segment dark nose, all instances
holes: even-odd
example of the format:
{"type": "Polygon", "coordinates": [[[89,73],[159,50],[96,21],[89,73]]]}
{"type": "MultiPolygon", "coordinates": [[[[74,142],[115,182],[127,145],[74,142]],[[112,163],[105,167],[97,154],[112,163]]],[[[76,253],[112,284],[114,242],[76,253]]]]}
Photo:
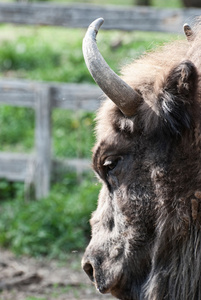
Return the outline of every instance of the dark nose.
{"type": "Polygon", "coordinates": [[[82,265],[83,269],[86,273],[92,282],[94,282],[94,269],[92,265],[88,260],[87,262],[83,262],[82,265]]]}

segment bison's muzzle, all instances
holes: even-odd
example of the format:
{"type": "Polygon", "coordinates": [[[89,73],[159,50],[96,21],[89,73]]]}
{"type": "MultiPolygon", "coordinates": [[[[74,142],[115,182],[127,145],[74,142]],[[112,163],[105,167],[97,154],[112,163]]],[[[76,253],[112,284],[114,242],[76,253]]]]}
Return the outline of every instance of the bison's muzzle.
{"type": "Polygon", "coordinates": [[[96,288],[99,292],[103,294],[111,292],[111,288],[114,286],[113,282],[106,282],[105,277],[103,273],[103,271],[101,267],[101,263],[98,259],[92,263],[93,258],[91,261],[85,256],[84,257],[82,261],[82,265],[83,269],[86,273],[91,281],[95,284],[96,288]],[[86,257],[86,259],[84,258],[86,257]]]}
{"type": "MultiPolygon", "coordinates": [[[[91,281],[95,284],[96,288],[99,292],[103,294],[108,293],[114,293],[122,280],[123,270],[122,266],[123,252],[116,251],[108,248],[108,252],[106,256],[102,249],[101,251],[101,246],[95,246],[91,243],[87,248],[82,261],[82,265],[83,269],[86,273],[91,281]]],[[[106,242],[104,245],[106,249],[107,247],[106,242]]]]}

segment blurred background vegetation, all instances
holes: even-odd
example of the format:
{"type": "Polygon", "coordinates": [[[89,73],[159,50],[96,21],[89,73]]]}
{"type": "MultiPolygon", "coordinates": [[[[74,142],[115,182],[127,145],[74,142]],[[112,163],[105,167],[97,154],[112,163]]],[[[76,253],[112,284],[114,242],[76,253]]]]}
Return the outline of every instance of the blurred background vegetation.
{"type": "MultiPolygon", "coordinates": [[[[15,183],[0,179],[0,245],[12,249],[15,253],[32,255],[36,256],[43,255],[60,258],[74,250],[83,250],[90,236],[89,220],[91,213],[95,208],[100,186],[92,173],[77,176],[73,173],[66,174],[53,184],[50,195],[41,201],[25,200],[23,183],[15,183]]],[[[17,78],[45,81],[70,82],[82,83],[87,82],[93,83],[83,59],[81,47],[84,34],[86,30],[35,26],[0,25],[0,77],[17,78]]],[[[95,140],[94,133],[94,114],[87,112],[77,112],[55,109],[53,113],[53,137],[54,155],[65,158],[73,157],[86,158],[91,158],[91,149],[95,140]]],[[[159,46],[168,41],[178,38],[177,35],[159,33],[107,31],[100,31],[98,39],[99,47],[103,55],[113,69],[118,72],[121,67],[135,59],[145,52],[159,46]]],[[[6,106],[0,106],[0,151],[29,152],[34,151],[34,112],[27,108],[17,108],[6,106]]],[[[150,4],[160,7],[180,7],[184,5],[178,0],[153,0],[150,4]]],[[[84,3],[126,5],[134,5],[134,0],[91,0],[84,3]]],[[[70,2],[63,0],[63,3],[70,2]]]]}

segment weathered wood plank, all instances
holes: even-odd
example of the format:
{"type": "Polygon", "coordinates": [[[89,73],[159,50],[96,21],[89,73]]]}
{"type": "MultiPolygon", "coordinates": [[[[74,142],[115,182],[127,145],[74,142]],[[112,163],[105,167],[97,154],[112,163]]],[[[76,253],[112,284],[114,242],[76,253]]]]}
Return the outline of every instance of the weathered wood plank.
{"type": "Polygon", "coordinates": [[[67,171],[71,171],[73,170],[77,172],[78,173],[82,173],[86,171],[92,170],[91,165],[91,163],[89,159],[81,159],[77,158],[67,159],[62,159],[62,160],[57,158],[57,159],[52,160],[52,172],[53,176],[60,174],[63,172],[66,173],[67,171]]]}
{"type": "Polygon", "coordinates": [[[103,94],[98,86],[90,84],[58,84],[56,85],[52,84],[51,91],[52,103],[53,107],[58,108],[76,110],[95,111],[100,105],[100,101],[102,97],[103,94]]]}
{"type": "Polygon", "coordinates": [[[0,152],[0,178],[4,178],[11,181],[24,181],[27,177],[28,166],[32,159],[32,156],[24,153],[23,154],[19,153],[8,153],[0,152]]]}
{"type": "Polygon", "coordinates": [[[34,108],[36,104],[36,98],[35,96],[38,90],[42,88],[46,88],[50,89],[50,101],[52,102],[52,106],[56,108],[76,110],[81,109],[79,110],[94,111],[99,107],[102,94],[100,88],[95,85],[89,84],[67,84],[45,83],[37,82],[22,80],[10,80],[2,79],[0,82],[0,104],[4,104],[8,105],[17,106],[29,107],[34,108]]]}
{"type": "Polygon", "coordinates": [[[29,107],[34,107],[35,103],[35,100],[34,95],[37,89],[39,84],[37,83],[27,81],[15,80],[2,80],[4,79],[0,80],[0,104],[2,103],[4,104],[16,106],[29,107]]]}
{"type": "Polygon", "coordinates": [[[43,25],[62,26],[76,28],[86,28],[95,19],[99,17],[104,17],[105,22],[102,28],[105,29],[114,29],[130,31],[131,30],[154,31],[182,33],[182,25],[197,16],[201,15],[201,9],[162,9],[151,7],[142,7],[102,6],[86,4],[68,4],[70,5],[43,3],[0,3],[0,23],[13,23],[34,25],[36,24],[43,25]]]}
{"type": "Polygon", "coordinates": [[[36,103],[35,110],[36,114],[35,135],[36,159],[36,175],[35,179],[36,185],[36,198],[39,199],[47,196],[49,192],[50,188],[51,166],[51,111],[50,90],[47,86],[46,88],[41,86],[41,88],[37,91],[36,98],[36,103]]]}
{"type": "MultiPolygon", "coordinates": [[[[26,182],[35,175],[36,159],[35,154],[19,153],[14,153],[0,152],[0,178],[4,178],[10,181],[24,181],[26,182]]],[[[58,175],[61,171],[66,172],[70,170],[73,170],[80,173],[90,170],[90,160],[86,159],[77,159],[79,158],[71,159],[60,159],[56,158],[52,160],[52,173],[53,177],[58,175]]]]}

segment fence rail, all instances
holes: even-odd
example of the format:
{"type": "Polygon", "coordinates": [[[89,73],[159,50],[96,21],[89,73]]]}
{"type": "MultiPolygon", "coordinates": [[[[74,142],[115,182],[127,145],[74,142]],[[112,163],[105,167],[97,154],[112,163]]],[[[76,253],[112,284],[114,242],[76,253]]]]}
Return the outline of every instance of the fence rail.
{"type": "MultiPolygon", "coordinates": [[[[52,158],[51,151],[51,115],[52,109],[57,108],[77,110],[81,109],[89,111],[94,111],[99,105],[101,93],[99,87],[88,84],[67,84],[45,83],[29,81],[15,80],[2,80],[0,82],[0,104],[29,107],[35,110],[36,119],[35,134],[35,150],[33,154],[0,153],[0,176],[13,181],[17,180],[26,181],[26,184],[35,183],[36,191],[36,196],[38,199],[47,195],[49,191],[51,175],[64,168],[76,168],[78,172],[81,172],[89,167],[89,161],[76,159],[61,161],[52,158]]],[[[70,5],[39,3],[0,3],[0,23],[10,23],[32,25],[38,25],[61,26],[75,28],[86,28],[96,17],[103,17],[105,22],[102,28],[107,30],[114,29],[130,31],[134,30],[182,33],[182,25],[186,22],[190,22],[197,16],[201,16],[201,9],[159,9],[151,7],[133,7],[101,6],[81,4],[77,5],[70,5]]]]}
{"type": "Polygon", "coordinates": [[[102,6],[86,4],[68,4],[70,5],[39,3],[0,3],[0,23],[12,23],[32,25],[38,25],[61,26],[75,28],[86,28],[95,19],[99,17],[105,18],[105,24],[101,27],[104,29],[113,29],[129,31],[133,30],[148,31],[156,31],[178,33],[182,33],[182,26],[185,22],[190,21],[195,17],[201,15],[201,9],[162,9],[151,7],[142,7],[102,6]]]}
{"type": "Polygon", "coordinates": [[[102,94],[100,90],[96,85],[88,84],[75,84],[71,83],[67,84],[50,82],[52,83],[38,82],[25,80],[21,80],[0,79],[0,104],[5,104],[14,106],[18,106],[34,108],[36,107],[37,95],[40,90],[46,89],[50,91],[49,100],[51,103],[52,108],[56,108],[69,109],[75,110],[80,109],[89,111],[93,111],[98,108],[100,103],[100,99],[102,94]]]}

